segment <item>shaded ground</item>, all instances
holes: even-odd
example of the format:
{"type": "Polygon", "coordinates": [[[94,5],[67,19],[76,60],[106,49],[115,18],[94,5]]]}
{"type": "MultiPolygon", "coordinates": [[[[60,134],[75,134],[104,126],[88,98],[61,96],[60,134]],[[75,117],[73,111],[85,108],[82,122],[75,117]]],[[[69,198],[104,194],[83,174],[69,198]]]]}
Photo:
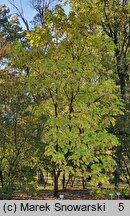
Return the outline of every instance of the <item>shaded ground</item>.
{"type": "MultiPolygon", "coordinates": [[[[59,191],[59,195],[62,194],[64,195],[64,200],[102,200],[110,200],[110,198],[109,194],[106,196],[105,196],[102,194],[91,194],[91,192],[87,190],[68,190],[64,191],[59,191]]],[[[20,193],[16,192],[13,197],[13,198],[10,199],[23,200],[55,200],[57,199],[53,197],[53,191],[51,190],[42,190],[38,192],[37,195],[33,196],[29,196],[29,195],[24,193],[20,193]]],[[[130,200],[130,195],[128,196],[120,196],[120,199],[130,200]]],[[[117,200],[117,197],[115,196],[114,195],[113,199],[117,200]]]]}
{"type": "MultiPolygon", "coordinates": [[[[43,200],[52,200],[57,199],[53,197],[53,191],[51,190],[41,190],[36,194],[38,195],[32,196],[29,197],[27,194],[23,193],[24,194],[16,192],[15,193],[13,197],[13,199],[26,199],[43,200]]],[[[64,199],[71,200],[87,200],[91,199],[91,198],[90,194],[88,190],[70,190],[62,191],[63,190],[59,191],[59,194],[63,194],[64,195],[64,199]]]]}
{"type": "MultiPolygon", "coordinates": [[[[122,184],[119,188],[115,190],[112,186],[100,188],[95,189],[95,187],[87,187],[87,189],[81,189],[81,187],[76,187],[72,188],[70,187],[66,190],[59,190],[59,195],[63,195],[65,197],[62,199],[67,200],[106,200],[110,200],[110,193],[114,194],[113,195],[113,199],[117,200],[117,192],[120,192],[120,199],[123,199],[130,200],[130,188],[125,188],[122,184]]],[[[0,199],[4,199],[25,200],[55,200],[57,199],[53,197],[53,188],[52,186],[46,189],[45,190],[42,185],[37,188],[38,189],[36,193],[35,189],[34,191],[24,190],[23,192],[18,190],[10,194],[11,196],[9,197],[8,195],[3,197],[0,196],[0,199]]]]}

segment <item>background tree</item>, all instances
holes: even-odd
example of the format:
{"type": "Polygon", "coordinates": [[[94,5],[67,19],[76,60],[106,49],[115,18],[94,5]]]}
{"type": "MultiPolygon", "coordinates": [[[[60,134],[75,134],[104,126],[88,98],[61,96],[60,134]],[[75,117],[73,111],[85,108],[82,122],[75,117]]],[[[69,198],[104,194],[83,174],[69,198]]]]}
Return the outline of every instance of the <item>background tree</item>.
{"type": "Polygon", "coordinates": [[[32,8],[36,10],[37,14],[34,16],[33,20],[33,24],[38,26],[42,26],[44,25],[44,21],[46,14],[47,10],[51,8],[53,3],[54,3],[55,0],[39,0],[41,1],[37,0],[31,0],[30,3],[32,8]]]}
{"type": "MultiPolygon", "coordinates": [[[[121,166],[122,163],[118,163],[120,160],[120,162],[125,160],[125,164],[128,164],[129,157],[126,153],[129,148],[129,134],[128,130],[129,120],[129,58],[130,36],[130,24],[129,13],[130,5],[129,1],[120,1],[116,0],[114,1],[98,0],[96,1],[83,1],[79,3],[78,1],[71,1],[71,6],[73,10],[78,11],[82,16],[82,20],[84,21],[84,25],[88,25],[87,24],[86,20],[90,20],[90,29],[92,34],[94,28],[100,28],[105,37],[109,37],[109,39],[113,42],[114,48],[114,58],[104,58],[104,65],[115,73],[111,74],[112,79],[116,81],[116,84],[120,86],[120,93],[125,105],[126,110],[125,111],[125,115],[120,119],[118,118],[117,124],[114,129],[109,130],[114,134],[119,137],[121,145],[118,150],[117,146],[117,158],[116,156],[118,166],[117,169],[118,175],[119,177],[119,166],[127,177],[128,180],[129,176],[129,164],[126,168],[126,165],[121,166]],[[110,66],[109,61],[111,64],[110,66]]],[[[117,176],[116,172],[114,176],[117,176]]]]}
{"type": "Polygon", "coordinates": [[[43,123],[42,117],[37,115],[34,110],[35,97],[29,91],[27,83],[27,77],[25,72],[26,66],[23,62],[16,65],[19,54],[26,62],[25,55],[27,52],[28,47],[25,48],[23,44],[24,33],[21,28],[18,19],[12,17],[9,12],[6,6],[1,6],[1,24],[0,57],[1,62],[0,75],[0,129],[0,136],[2,140],[0,147],[0,178],[3,191],[8,192],[7,187],[9,188],[13,184],[17,182],[21,185],[21,181],[24,184],[31,180],[36,172],[38,153],[37,149],[40,149],[41,143],[39,140],[40,133],[39,124],[43,123]]]}
{"type": "Polygon", "coordinates": [[[119,138],[121,143],[121,145],[117,150],[117,158],[118,166],[121,169],[117,168],[117,171],[119,175],[119,170],[125,174],[127,182],[129,182],[129,157],[128,153],[129,145],[129,132],[128,128],[129,122],[129,59],[130,37],[130,19],[129,15],[130,7],[130,2],[128,1],[121,1],[115,0],[117,1],[103,1],[103,11],[104,15],[102,19],[102,24],[104,32],[112,39],[115,45],[115,65],[116,67],[115,74],[117,74],[116,82],[120,85],[121,97],[125,100],[126,106],[125,116],[119,119],[114,131],[119,138]]]}
{"type": "Polygon", "coordinates": [[[128,74],[129,64],[128,55],[130,44],[130,19],[129,14],[130,6],[129,1],[120,1],[116,0],[114,1],[103,1],[104,6],[103,4],[104,15],[102,19],[102,25],[103,29],[108,36],[112,39],[115,45],[115,49],[116,67],[116,72],[118,76],[121,90],[121,94],[123,98],[126,98],[126,91],[129,78],[129,72],[128,74]]]}
{"type": "Polygon", "coordinates": [[[2,36],[6,41],[7,42],[13,42],[21,38],[22,37],[21,33],[22,35],[22,29],[20,25],[20,23],[17,16],[16,15],[12,16],[10,13],[9,7],[8,9],[5,5],[0,5],[0,31],[2,36]]]}

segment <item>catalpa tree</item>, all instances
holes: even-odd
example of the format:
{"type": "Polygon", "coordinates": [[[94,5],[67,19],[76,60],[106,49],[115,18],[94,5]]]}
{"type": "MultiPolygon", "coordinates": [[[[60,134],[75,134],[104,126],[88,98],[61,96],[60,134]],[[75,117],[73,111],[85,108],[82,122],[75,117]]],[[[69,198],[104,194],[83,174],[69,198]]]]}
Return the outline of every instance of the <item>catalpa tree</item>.
{"type": "Polygon", "coordinates": [[[115,117],[123,112],[120,111],[121,105],[117,96],[119,91],[111,77],[113,72],[104,63],[104,59],[113,58],[114,45],[106,35],[102,35],[100,29],[95,27],[93,22],[90,17],[83,22],[82,13],[72,10],[67,17],[62,7],[58,5],[53,12],[48,10],[45,17],[44,25],[41,27],[36,26],[33,31],[27,33],[28,40],[32,46],[32,50],[37,50],[35,57],[30,63],[29,83],[31,88],[35,89],[35,93],[40,93],[44,98],[41,102],[37,110],[42,111],[48,118],[42,134],[41,139],[45,148],[43,152],[44,158],[48,159],[54,179],[54,196],[58,197],[58,180],[61,173],[65,171],[77,172],[79,176],[91,177],[91,182],[95,184],[108,182],[110,173],[113,172],[115,163],[113,159],[113,147],[118,145],[118,141],[116,137],[108,132],[109,125],[115,125],[115,117]]]}

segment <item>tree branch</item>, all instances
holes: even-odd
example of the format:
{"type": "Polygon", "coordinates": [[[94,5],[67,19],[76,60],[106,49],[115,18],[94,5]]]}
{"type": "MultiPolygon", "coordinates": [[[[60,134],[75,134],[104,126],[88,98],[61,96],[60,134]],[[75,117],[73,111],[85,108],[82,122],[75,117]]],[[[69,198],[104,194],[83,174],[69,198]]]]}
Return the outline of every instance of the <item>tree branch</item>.
{"type": "Polygon", "coordinates": [[[17,7],[14,1],[15,0],[10,1],[12,0],[8,0],[9,3],[16,9],[17,13],[17,14],[23,22],[24,23],[27,30],[29,30],[29,25],[27,19],[25,19],[23,10],[22,5],[20,9],[17,7]]]}

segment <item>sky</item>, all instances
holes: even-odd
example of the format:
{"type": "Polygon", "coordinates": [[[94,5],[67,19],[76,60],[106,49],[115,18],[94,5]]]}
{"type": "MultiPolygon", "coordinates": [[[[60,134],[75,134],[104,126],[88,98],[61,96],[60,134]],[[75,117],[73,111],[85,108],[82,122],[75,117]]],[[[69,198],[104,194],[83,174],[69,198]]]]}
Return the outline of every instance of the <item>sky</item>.
{"type": "MultiPolygon", "coordinates": [[[[15,0],[16,7],[17,6],[20,8],[22,6],[25,18],[29,21],[31,21],[36,13],[36,12],[32,7],[31,9],[30,1],[28,0],[15,0]]],[[[11,14],[15,14],[16,13],[16,9],[13,8],[8,1],[9,0],[0,0],[0,5],[4,5],[3,4],[7,5],[7,7],[9,7],[11,11],[11,14]]],[[[69,10],[69,6],[66,6],[65,9],[65,10],[67,14],[69,10]]],[[[21,24],[23,28],[25,27],[22,21],[21,24]]],[[[55,1],[58,2],[58,0],[55,1]]]]}

